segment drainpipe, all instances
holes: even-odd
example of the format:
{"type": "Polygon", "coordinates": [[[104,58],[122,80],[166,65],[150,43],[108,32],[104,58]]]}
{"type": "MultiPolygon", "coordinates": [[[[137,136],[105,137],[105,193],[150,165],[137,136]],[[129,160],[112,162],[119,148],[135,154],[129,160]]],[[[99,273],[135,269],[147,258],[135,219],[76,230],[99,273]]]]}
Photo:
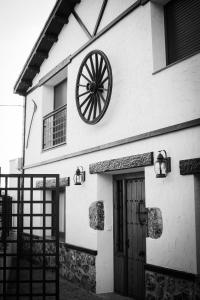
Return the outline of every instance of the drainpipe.
{"type": "Polygon", "coordinates": [[[25,143],[26,127],[26,108],[27,98],[25,95],[24,99],[24,103],[23,107],[24,105],[23,120],[23,131],[22,135],[23,133],[22,149],[22,175],[24,175],[25,158],[25,143]]]}
{"type": "MultiPolygon", "coordinates": [[[[21,214],[18,216],[18,220],[17,222],[19,223],[18,226],[20,225],[20,231],[18,228],[17,240],[18,238],[17,249],[17,254],[18,252],[20,257],[21,256],[23,244],[22,233],[23,233],[23,213],[22,213],[24,208],[23,209],[23,204],[24,192],[25,191],[21,190],[20,195],[20,203],[18,204],[19,206],[19,210],[22,214],[21,214]]],[[[27,98],[25,95],[24,99],[23,110],[24,108],[23,115],[23,121],[22,144],[22,173],[21,171],[22,176],[20,184],[20,185],[23,189],[24,183],[24,178],[25,154],[25,143],[26,125],[26,108],[27,98]]],[[[19,260],[19,257],[18,258],[19,260]]]]}

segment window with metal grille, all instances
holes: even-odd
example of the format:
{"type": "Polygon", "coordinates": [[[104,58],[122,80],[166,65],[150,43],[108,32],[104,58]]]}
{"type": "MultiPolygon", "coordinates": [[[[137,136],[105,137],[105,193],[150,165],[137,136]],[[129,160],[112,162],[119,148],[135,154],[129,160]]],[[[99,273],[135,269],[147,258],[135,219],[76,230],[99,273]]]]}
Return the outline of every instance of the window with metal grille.
{"type": "Polygon", "coordinates": [[[184,58],[192,55],[200,51],[200,0],[172,0],[165,5],[165,16],[166,38],[166,46],[167,60],[167,64],[169,64],[184,58]]]}
{"type": "Polygon", "coordinates": [[[58,145],[64,144],[66,141],[66,102],[67,88],[67,84],[66,80],[59,84],[54,87],[54,111],[46,115],[43,119],[43,149],[48,149],[58,145]]]}

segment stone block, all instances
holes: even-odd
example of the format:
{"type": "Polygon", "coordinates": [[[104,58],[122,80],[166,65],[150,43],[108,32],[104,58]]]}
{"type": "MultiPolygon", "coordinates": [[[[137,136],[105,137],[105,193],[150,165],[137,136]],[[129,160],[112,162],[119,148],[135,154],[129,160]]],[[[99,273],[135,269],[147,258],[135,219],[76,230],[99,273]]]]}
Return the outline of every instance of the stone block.
{"type": "Polygon", "coordinates": [[[147,237],[149,237],[153,239],[158,239],[162,234],[163,230],[163,226],[162,213],[160,209],[158,208],[147,208],[148,220],[147,233],[147,237]]]}
{"type": "MultiPolygon", "coordinates": [[[[70,177],[62,177],[64,178],[60,178],[59,181],[59,187],[63,187],[71,185],[70,184],[70,177]]],[[[46,187],[51,188],[55,188],[56,186],[56,179],[48,179],[50,180],[46,180],[46,187]]],[[[36,182],[36,188],[43,188],[43,180],[40,180],[36,182]]]]}
{"type": "Polygon", "coordinates": [[[159,273],[163,271],[160,270],[158,274],[158,272],[146,270],[145,273],[145,277],[146,295],[145,299],[148,300],[152,299],[175,300],[175,299],[179,300],[194,300],[195,286],[195,280],[191,279],[185,279],[181,278],[182,276],[182,272],[180,272],[180,278],[176,273],[176,276],[173,275],[173,270],[170,271],[168,268],[166,272],[170,274],[159,273]]]}
{"type": "Polygon", "coordinates": [[[182,160],[179,162],[180,171],[180,174],[183,175],[200,174],[200,158],[196,158],[192,159],[182,160]]]}
{"type": "Polygon", "coordinates": [[[99,230],[104,230],[104,206],[103,201],[96,201],[91,204],[89,208],[89,218],[90,226],[92,229],[99,230]]]}
{"type": "Polygon", "coordinates": [[[153,165],[153,152],[148,152],[150,153],[145,153],[121,158],[102,161],[95,163],[89,165],[89,170],[90,174],[101,173],[102,173],[110,171],[127,169],[132,168],[148,166],[153,165]]]}

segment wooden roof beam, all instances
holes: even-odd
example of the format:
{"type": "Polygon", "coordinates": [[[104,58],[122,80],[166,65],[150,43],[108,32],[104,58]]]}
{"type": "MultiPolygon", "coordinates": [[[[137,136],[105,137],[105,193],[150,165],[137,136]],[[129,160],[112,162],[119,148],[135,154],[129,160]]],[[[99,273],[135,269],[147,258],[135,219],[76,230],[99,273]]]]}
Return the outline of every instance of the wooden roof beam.
{"type": "Polygon", "coordinates": [[[38,50],[35,54],[40,57],[45,59],[48,58],[48,52],[46,51],[38,50]]]}
{"type": "Polygon", "coordinates": [[[58,35],[56,34],[50,33],[46,33],[44,37],[49,41],[53,42],[54,43],[58,41],[58,35]]]}
{"type": "Polygon", "coordinates": [[[19,95],[24,96],[26,95],[26,90],[19,89],[18,92],[19,95]]]}
{"type": "Polygon", "coordinates": [[[23,79],[21,82],[22,85],[28,87],[30,87],[32,84],[32,80],[27,79],[23,79]]]}
{"type": "Polygon", "coordinates": [[[35,73],[39,73],[40,69],[40,67],[35,65],[29,65],[28,68],[28,70],[35,73]]]}
{"type": "Polygon", "coordinates": [[[63,24],[63,25],[68,23],[68,20],[65,15],[55,15],[54,19],[59,23],[63,24]]]}

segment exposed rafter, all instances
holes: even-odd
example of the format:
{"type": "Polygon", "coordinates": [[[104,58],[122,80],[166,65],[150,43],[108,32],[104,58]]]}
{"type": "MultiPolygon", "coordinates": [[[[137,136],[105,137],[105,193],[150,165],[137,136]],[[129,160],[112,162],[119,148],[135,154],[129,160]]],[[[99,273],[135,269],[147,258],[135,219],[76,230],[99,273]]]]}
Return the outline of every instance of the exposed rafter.
{"type": "Polygon", "coordinates": [[[44,59],[48,58],[48,52],[46,51],[38,50],[35,54],[41,58],[44,59]]]}
{"type": "Polygon", "coordinates": [[[30,86],[32,84],[32,80],[27,79],[23,79],[22,82],[23,85],[26,86],[30,86]]]}
{"type": "Polygon", "coordinates": [[[54,43],[58,41],[58,36],[56,34],[50,33],[46,33],[45,36],[45,38],[49,41],[54,43]]]}
{"type": "Polygon", "coordinates": [[[66,16],[62,15],[55,15],[54,19],[58,22],[62,24],[63,24],[63,25],[68,23],[68,18],[67,20],[66,16]]]}
{"type": "Polygon", "coordinates": [[[95,36],[97,32],[102,18],[107,4],[108,0],[104,0],[102,4],[102,5],[98,18],[94,29],[93,36],[95,36]]]}
{"type": "Polygon", "coordinates": [[[73,10],[72,12],[77,21],[86,34],[89,38],[92,38],[92,36],[87,28],[77,13],[73,10]]]}
{"type": "Polygon", "coordinates": [[[40,67],[35,65],[29,65],[28,68],[28,70],[32,72],[37,73],[40,71],[40,67]]]}

